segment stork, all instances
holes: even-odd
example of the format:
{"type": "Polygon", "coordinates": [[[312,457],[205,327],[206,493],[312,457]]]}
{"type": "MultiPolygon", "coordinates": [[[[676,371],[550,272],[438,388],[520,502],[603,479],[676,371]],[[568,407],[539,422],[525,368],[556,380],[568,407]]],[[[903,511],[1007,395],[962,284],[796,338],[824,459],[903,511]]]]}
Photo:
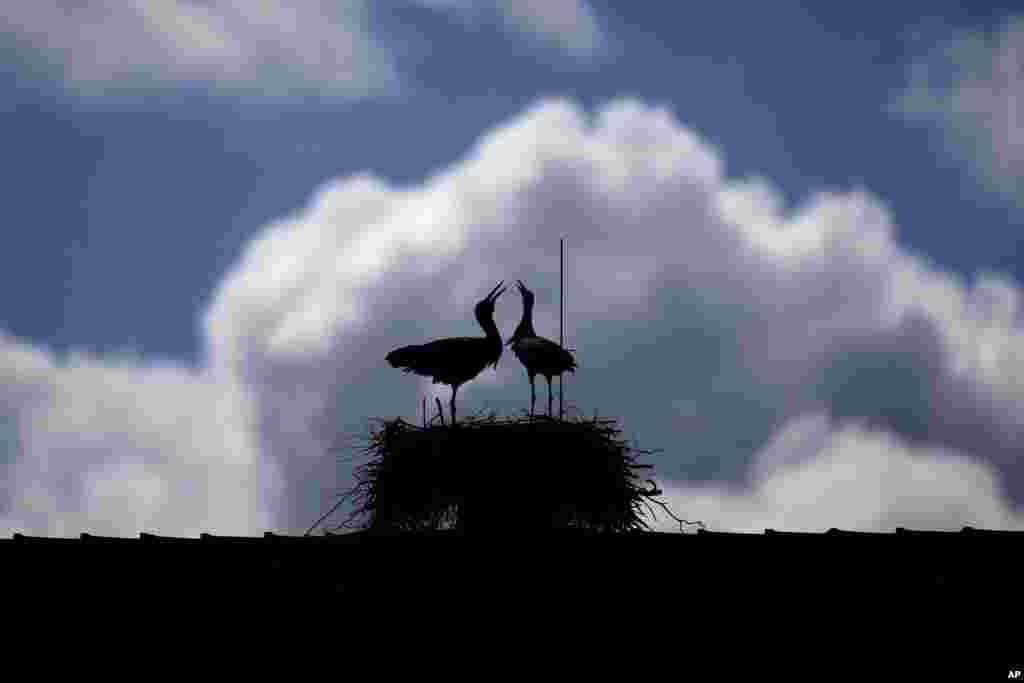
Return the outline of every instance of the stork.
{"type": "Polygon", "coordinates": [[[486,333],[485,337],[461,337],[440,339],[425,344],[406,346],[393,351],[384,359],[394,367],[423,376],[432,377],[435,384],[441,383],[449,385],[452,389],[450,404],[452,424],[456,422],[455,399],[460,386],[478,376],[489,364],[496,368],[502,353],[502,340],[493,318],[496,300],[505,291],[502,280],[485,298],[475,305],[475,318],[486,333]]]}
{"type": "Polygon", "coordinates": [[[531,416],[534,412],[535,400],[535,376],[540,373],[547,379],[549,394],[548,416],[551,416],[553,399],[551,384],[553,376],[558,375],[561,382],[561,375],[567,371],[574,373],[577,366],[572,354],[557,343],[538,336],[533,328],[532,313],[534,302],[534,294],[520,281],[516,281],[523,301],[523,317],[508,342],[516,356],[525,366],[531,385],[531,416]]]}

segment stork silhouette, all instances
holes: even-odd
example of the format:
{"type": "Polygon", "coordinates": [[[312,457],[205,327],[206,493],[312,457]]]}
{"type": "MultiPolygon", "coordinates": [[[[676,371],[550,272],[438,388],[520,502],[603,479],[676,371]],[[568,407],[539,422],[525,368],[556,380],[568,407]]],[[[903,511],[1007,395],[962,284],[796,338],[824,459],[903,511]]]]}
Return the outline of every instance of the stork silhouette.
{"type": "Polygon", "coordinates": [[[561,375],[567,371],[574,373],[577,366],[572,354],[555,342],[538,336],[533,327],[532,316],[535,295],[520,281],[516,282],[523,301],[523,317],[508,342],[514,353],[525,367],[531,384],[531,416],[534,412],[535,400],[535,377],[538,373],[547,379],[549,396],[548,415],[551,416],[553,399],[551,384],[553,376],[557,375],[561,379],[561,375]]]}
{"type": "Polygon", "coordinates": [[[406,346],[390,352],[385,359],[394,367],[423,376],[432,377],[435,384],[440,383],[449,385],[452,389],[450,404],[451,418],[454,426],[456,418],[455,402],[458,389],[462,384],[473,379],[489,365],[496,367],[502,354],[502,340],[493,318],[495,302],[504,291],[502,280],[485,298],[475,305],[475,318],[486,333],[485,337],[461,337],[440,339],[425,344],[406,346]]]}

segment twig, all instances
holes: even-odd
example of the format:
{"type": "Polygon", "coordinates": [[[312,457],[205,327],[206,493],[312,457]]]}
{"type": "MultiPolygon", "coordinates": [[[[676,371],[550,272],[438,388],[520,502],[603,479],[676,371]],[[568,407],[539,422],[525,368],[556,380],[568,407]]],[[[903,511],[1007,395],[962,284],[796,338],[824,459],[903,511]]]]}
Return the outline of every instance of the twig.
{"type": "Polygon", "coordinates": [[[685,533],[683,529],[683,525],[695,526],[706,530],[706,525],[701,521],[691,521],[680,518],[674,515],[667,505],[667,504],[661,501],[651,499],[651,502],[658,505],[671,517],[679,524],[681,533],[685,533]]]}
{"type": "Polygon", "coordinates": [[[331,507],[329,511],[319,518],[304,534],[304,536],[309,536],[312,531],[325,519],[332,514],[344,503],[348,496],[347,493],[339,497],[339,501],[335,505],[331,507]]]}

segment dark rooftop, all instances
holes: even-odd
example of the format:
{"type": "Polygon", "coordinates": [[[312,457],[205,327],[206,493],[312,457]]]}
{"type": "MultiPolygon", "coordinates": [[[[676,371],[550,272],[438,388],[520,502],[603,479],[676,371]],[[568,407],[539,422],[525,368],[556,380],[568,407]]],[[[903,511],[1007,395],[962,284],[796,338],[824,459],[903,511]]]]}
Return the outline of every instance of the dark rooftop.
{"type": "Polygon", "coordinates": [[[0,539],[0,565],[13,586],[30,587],[62,602],[92,596],[97,600],[137,597],[187,603],[214,600],[332,603],[375,609],[387,604],[428,604],[436,608],[458,595],[519,605],[524,600],[554,600],[561,604],[591,605],[595,600],[629,601],[650,593],[690,609],[724,600],[846,600],[850,604],[935,604],[936,600],[978,607],[1003,604],[1015,597],[1024,532],[965,528],[954,533],[897,529],[891,533],[869,533],[833,529],[819,534],[766,530],[762,533],[697,532],[596,534],[563,529],[546,534],[497,534],[473,536],[444,531],[410,534],[353,533],[296,537],[268,532],[258,538],[204,534],[194,539],[142,533],[132,539],[82,534],[75,539],[19,535],[0,539]]]}

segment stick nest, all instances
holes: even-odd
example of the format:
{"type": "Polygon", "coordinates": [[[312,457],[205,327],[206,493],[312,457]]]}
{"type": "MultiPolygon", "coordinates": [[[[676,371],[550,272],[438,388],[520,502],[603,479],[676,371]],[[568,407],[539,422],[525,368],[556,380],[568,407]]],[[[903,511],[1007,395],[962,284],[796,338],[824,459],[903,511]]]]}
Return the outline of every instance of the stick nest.
{"type": "Polygon", "coordinates": [[[652,480],[641,476],[653,466],[637,462],[639,457],[655,452],[636,449],[624,442],[613,420],[594,417],[559,420],[543,417],[499,418],[487,415],[466,417],[454,427],[435,424],[422,427],[398,419],[380,422],[379,428],[372,429],[360,454],[364,462],[355,469],[356,483],[333,510],[346,500],[353,506],[350,516],[333,530],[356,528],[386,533],[454,530],[466,533],[531,532],[570,528],[615,533],[649,530],[643,514],[657,505],[683,525],[657,497],[661,492],[652,480]]]}

